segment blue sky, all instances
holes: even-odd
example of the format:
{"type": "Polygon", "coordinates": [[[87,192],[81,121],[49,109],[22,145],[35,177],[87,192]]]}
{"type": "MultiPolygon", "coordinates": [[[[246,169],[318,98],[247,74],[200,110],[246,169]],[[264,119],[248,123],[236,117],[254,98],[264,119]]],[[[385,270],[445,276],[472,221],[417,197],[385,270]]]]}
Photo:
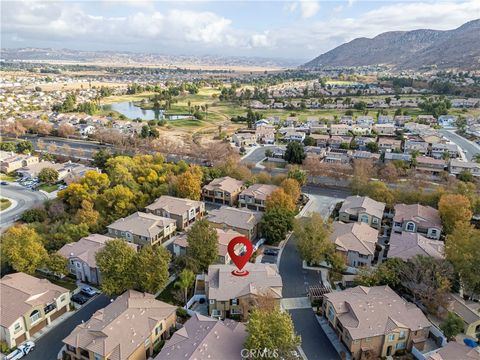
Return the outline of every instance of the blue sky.
{"type": "Polygon", "coordinates": [[[262,1],[207,1],[201,0],[183,1],[101,1],[1,1],[1,47],[47,47],[89,50],[114,50],[191,55],[231,55],[288,58],[302,60],[309,59],[357,37],[372,37],[385,31],[408,30],[423,28],[445,30],[455,28],[470,20],[480,18],[480,0],[450,1],[373,1],[351,0],[330,1],[320,0],[262,1]]]}

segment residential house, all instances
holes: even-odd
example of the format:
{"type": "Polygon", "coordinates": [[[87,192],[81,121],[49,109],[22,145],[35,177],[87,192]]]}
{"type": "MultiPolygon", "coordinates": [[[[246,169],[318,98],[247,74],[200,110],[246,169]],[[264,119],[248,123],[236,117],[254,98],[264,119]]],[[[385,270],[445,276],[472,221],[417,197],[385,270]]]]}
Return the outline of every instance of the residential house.
{"type": "Polygon", "coordinates": [[[458,147],[457,145],[452,143],[448,144],[440,143],[435,143],[437,144],[432,144],[431,149],[431,155],[436,159],[443,159],[447,158],[452,159],[457,158],[459,155],[458,147]]]}
{"type": "Polygon", "coordinates": [[[363,150],[364,151],[368,150],[367,144],[372,143],[376,142],[376,140],[374,137],[370,137],[356,136],[355,138],[355,142],[357,145],[359,150],[363,150]]]}
{"type": "Polygon", "coordinates": [[[255,131],[256,141],[257,143],[266,144],[274,144],[275,140],[275,131],[276,131],[274,126],[269,124],[264,124],[260,125],[257,125],[255,131]]]}
{"type": "Polygon", "coordinates": [[[412,160],[412,156],[410,154],[400,153],[386,152],[384,156],[384,162],[393,161],[403,161],[408,163],[412,160]]]}
{"type": "Polygon", "coordinates": [[[418,255],[432,257],[438,259],[444,259],[444,242],[439,240],[429,239],[418,233],[408,232],[404,232],[400,233],[392,232],[389,242],[388,258],[400,258],[406,261],[418,255]]]}
{"type": "Polygon", "coordinates": [[[316,139],[316,146],[322,148],[326,148],[330,139],[330,136],[328,135],[315,134],[311,134],[310,137],[312,137],[315,141],[316,139]]]}
{"type": "Polygon", "coordinates": [[[37,156],[21,154],[10,153],[2,151],[2,156],[0,162],[0,171],[6,174],[17,170],[24,167],[30,166],[39,162],[39,158],[37,156]]]}
{"type": "Polygon", "coordinates": [[[251,241],[255,240],[260,234],[260,223],[262,216],[262,212],[256,212],[246,209],[241,209],[223,206],[219,209],[216,209],[209,212],[208,221],[215,227],[225,230],[230,229],[238,232],[245,236],[251,241]]]}
{"type": "Polygon", "coordinates": [[[378,230],[371,227],[365,223],[345,223],[337,221],[333,223],[333,231],[330,237],[331,241],[336,244],[336,251],[343,256],[347,265],[353,267],[370,266],[374,264],[375,257],[381,249],[377,246],[378,238],[378,230]]]}
{"type": "Polygon", "coordinates": [[[376,229],[380,230],[383,216],[386,204],[385,203],[376,201],[366,196],[357,196],[350,196],[345,199],[339,211],[339,220],[346,223],[353,222],[358,222],[365,223],[376,229]]]}
{"type": "MultiPolygon", "coordinates": [[[[231,259],[228,253],[228,245],[230,241],[236,237],[243,236],[242,234],[236,231],[229,229],[224,230],[219,228],[215,228],[218,236],[218,258],[217,262],[220,264],[231,264],[231,259]]],[[[176,237],[173,243],[173,253],[177,256],[181,256],[186,254],[188,250],[187,234],[183,234],[177,237],[176,237]]]]}
{"type": "MultiPolygon", "coordinates": [[[[106,243],[113,238],[98,234],[91,234],[82,238],[76,242],[66,244],[57,252],[68,260],[68,267],[71,274],[75,275],[76,278],[81,281],[93,284],[101,284],[101,274],[96,263],[96,254],[105,247],[106,243]]],[[[133,248],[137,251],[137,245],[133,244],[128,244],[133,248]]]]}
{"type": "Polygon", "coordinates": [[[438,210],[435,209],[429,206],[425,206],[418,204],[407,205],[405,204],[396,204],[394,210],[395,214],[393,220],[393,231],[400,233],[405,232],[410,232],[419,233],[431,239],[439,239],[442,231],[442,225],[438,210]]]}
{"type": "Polygon", "coordinates": [[[65,352],[73,360],[93,359],[98,360],[107,360],[111,359],[122,360],[148,360],[153,354],[154,348],[158,347],[162,340],[166,340],[174,330],[176,322],[176,313],[177,307],[155,299],[155,295],[134,291],[129,289],[104,308],[95,312],[89,320],[76,326],[75,329],[62,341],[66,345],[65,352]]]}
{"type": "Polygon", "coordinates": [[[39,331],[61,315],[69,311],[70,301],[70,291],[64,288],[54,284],[45,279],[40,279],[24,273],[20,272],[6,275],[0,280],[0,340],[6,343],[10,349],[29,339],[39,331]]]}
{"type": "Polygon", "coordinates": [[[292,127],[297,126],[298,122],[299,121],[297,117],[287,117],[285,121],[285,126],[290,127],[292,127]]]}
{"type": "Polygon", "coordinates": [[[454,313],[460,317],[464,322],[464,328],[462,332],[465,336],[477,340],[480,336],[480,303],[469,300],[465,300],[460,296],[456,294],[450,294],[449,296],[447,308],[446,310],[454,313]]]}
{"type": "Polygon", "coordinates": [[[329,163],[349,164],[351,159],[352,152],[351,150],[341,149],[330,149],[325,155],[324,162],[329,163]]]}
{"type": "Polygon", "coordinates": [[[222,359],[241,358],[240,354],[244,348],[244,344],[247,337],[246,326],[242,323],[228,319],[222,321],[194,313],[185,323],[181,329],[177,330],[165,344],[160,352],[153,360],[192,360],[205,358],[210,359],[222,359]]]}
{"type": "Polygon", "coordinates": [[[429,124],[427,125],[435,124],[437,123],[437,119],[432,115],[418,115],[416,121],[422,124],[429,124]]]}
{"type": "Polygon", "coordinates": [[[473,176],[480,177],[480,164],[475,162],[466,162],[454,159],[449,160],[449,166],[448,168],[450,173],[454,175],[457,175],[465,171],[466,171],[470,172],[473,176]]]}
{"type": "Polygon", "coordinates": [[[348,125],[350,126],[354,124],[355,122],[352,116],[347,116],[345,115],[341,117],[339,121],[340,124],[348,125]]]}
{"type": "Polygon", "coordinates": [[[367,135],[371,134],[371,129],[372,131],[371,125],[361,124],[355,124],[350,127],[350,131],[355,135],[367,135]]]}
{"type": "Polygon", "coordinates": [[[394,124],[394,118],[392,116],[386,115],[381,115],[379,116],[378,117],[378,124],[394,124]]]}
{"type": "Polygon", "coordinates": [[[378,359],[383,357],[392,356],[399,351],[410,351],[414,345],[417,350],[422,350],[429,335],[431,324],[419,308],[413,304],[407,302],[387,286],[380,286],[370,287],[359,286],[344,290],[324,294],[323,312],[329,324],[335,331],[339,339],[350,353],[353,360],[368,359],[378,359]]]}
{"type": "Polygon", "coordinates": [[[286,129],[282,132],[283,134],[283,138],[285,141],[292,142],[303,142],[305,138],[306,137],[305,132],[297,131],[297,129],[293,128],[284,128],[286,129]]]}
{"type": "Polygon", "coordinates": [[[240,193],[244,188],[244,184],[242,181],[226,176],[228,177],[217,178],[213,180],[202,188],[202,197],[204,201],[209,202],[220,204],[228,205],[232,206],[236,204],[238,197],[240,193]]]}
{"type": "Polygon", "coordinates": [[[266,211],[266,201],[268,196],[275,190],[279,188],[278,186],[274,185],[265,184],[261,184],[257,183],[252,185],[246,189],[241,192],[238,199],[238,204],[240,208],[244,207],[256,211],[266,211]]]}
{"type": "Polygon", "coordinates": [[[452,127],[456,124],[457,118],[457,116],[451,115],[440,115],[438,119],[438,124],[443,127],[452,127]]]}
{"type": "Polygon", "coordinates": [[[371,159],[377,161],[380,159],[380,154],[374,153],[368,152],[370,151],[365,151],[355,150],[352,155],[352,159],[371,159]]]}
{"type": "Polygon", "coordinates": [[[176,220],[148,213],[136,212],[126,217],[118,219],[118,220],[107,226],[108,234],[109,236],[117,238],[122,238],[128,241],[141,246],[150,245],[155,245],[163,242],[170,238],[174,233],[176,229],[176,220]]]}
{"type": "Polygon", "coordinates": [[[178,230],[183,230],[205,215],[205,204],[202,202],[193,200],[174,197],[166,195],[162,195],[162,196],[146,207],[146,212],[154,214],[158,216],[169,218],[176,220],[176,226],[178,230]]]}
{"type": "Polygon", "coordinates": [[[414,152],[418,151],[420,154],[425,155],[428,153],[428,143],[424,142],[425,141],[406,140],[404,146],[404,153],[407,154],[411,154],[414,152]]]}
{"type": "Polygon", "coordinates": [[[397,152],[401,150],[401,140],[394,139],[390,138],[380,137],[378,140],[379,150],[383,152],[393,152],[393,151],[397,152]]]}
{"type": "Polygon", "coordinates": [[[424,156],[418,156],[416,159],[416,169],[419,171],[427,172],[433,174],[433,175],[437,175],[443,172],[447,166],[447,162],[445,160],[441,159],[435,159],[430,157],[424,156]]]}
{"type": "Polygon", "coordinates": [[[420,134],[420,138],[430,146],[435,145],[433,144],[445,143],[445,139],[442,136],[435,132],[436,133],[430,132],[426,132],[428,133],[420,134]]]}
{"type": "Polygon", "coordinates": [[[329,130],[328,126],[324,123],[321,123],[317,122],[315,123],[311,123],[309,124],[310,130],[310,134],[328,134],[328,130],[329,130]]]}
{"type": "Polygon", "coordinates": [[[400,126],[398,127],[403,127],[406,123],[411,122],[412,118],[410,117],[412,116],[398,115],[394,117],[395,125],[400,126]]]}
{"type": "Polygon", "coordinates": [[[426,354],[427,355],[426,360],[450,360],[454,359],[463,360],[480,360],[480,347],[473,348],[461,343],[454,341],[450,341],[445,346],[435,350],[426,354]]]}
{"type": "Polygon", "coordinates": [[[336,149],[340,148],[341,144],[345,141],[343,137],[334,135],[336,136],[331,136],[331,137],[328,141],[328,146],[331,148],[336,149]]]}
{"type": "Polygon", "coordinates": [[[356,122],[357,124],[362,125],[371,126],[374,124],[374,120],[373,117],[369,116],[358,116],[356,122]]]}
{"type": "Polygon", "coordinates": [[[243,133],[236,133],[232,135],[232,140],[238,148],[239,147],[248,147],[253,145],[256,144],[256,137],[255,133],[245,132],[241,132],[243,133]]]}
{"type": "Polygon", "coordinates": [[[332,136],[335,135],[346,135],[348,134],[350,130],[350,126],[349,125],[341,124],[332,124],[330,128],[330,133],[332,136]]]}
{"type": "Polygon", "coordinates": [[[394,136],[396,130],[395,125],[387,123],[388,124],[375,124],[373,127],[374,131],[379,135],[388,136],[394,136]]]}
{"type": "Polygon", "coordinates": [[[205,290],[208,301],[209,309],[209,315],[215,318],[224,319],[232,316],[240,316],[248,314],[248,309],[255,306],[257,297],[262,296],[267,296],[273,298],[278,305],[282,297],[282,290],[283,284],[277,266],[273,264],[253,263],[248,262],[242,270],[248,271],[248,276],[236,276],[231,273],[238,268],[233,265],[210,265],[205,280],[205,290]]]}

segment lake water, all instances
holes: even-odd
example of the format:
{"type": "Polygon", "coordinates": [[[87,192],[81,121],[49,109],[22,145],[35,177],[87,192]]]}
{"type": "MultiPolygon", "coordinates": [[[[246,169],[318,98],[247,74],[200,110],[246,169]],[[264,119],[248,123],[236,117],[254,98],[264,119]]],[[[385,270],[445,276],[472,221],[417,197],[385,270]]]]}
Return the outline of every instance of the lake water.
{"type": "Polygon", "coordinates": [[[191,117],[190,115],[165,115],[163,110],[143,109],[137,106],[135,106],[134,102],[129,101],[127,102],[122,102],[114,103],[102,106],[102,109],[108,111],[116,111],[121,114],[125,115],[128,118],[133,120],[139,118],[143,120],[174,120],[187,119],[191,117]]]}

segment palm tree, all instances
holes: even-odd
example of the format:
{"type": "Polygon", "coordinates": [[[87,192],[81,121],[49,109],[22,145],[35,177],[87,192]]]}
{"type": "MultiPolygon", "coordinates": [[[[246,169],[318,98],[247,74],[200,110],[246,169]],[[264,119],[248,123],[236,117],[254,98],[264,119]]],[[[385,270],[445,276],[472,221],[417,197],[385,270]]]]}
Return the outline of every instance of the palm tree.
{"type": "Polygon", "coordinates": [[[208,115],[208,109],[209,105],[207,104],[204,105],[205,111],[205,118],[207,121],[208,115]]]}
{"type": "Polygon", "coordinates": [[[187,269],[185,269],[180,273],[178,281],[176,282],[174,286],[184,290],[184,294],[185,304],[186,306],[188,299],[188,289],[191,287],[195,280],[195,274],[191,271],[187,269]]]}
{"type": "Polygon", "coordinates": [[[189,112],[191,115],[191,101],[190,100],[186,103],[188,104],[189,112]]]}

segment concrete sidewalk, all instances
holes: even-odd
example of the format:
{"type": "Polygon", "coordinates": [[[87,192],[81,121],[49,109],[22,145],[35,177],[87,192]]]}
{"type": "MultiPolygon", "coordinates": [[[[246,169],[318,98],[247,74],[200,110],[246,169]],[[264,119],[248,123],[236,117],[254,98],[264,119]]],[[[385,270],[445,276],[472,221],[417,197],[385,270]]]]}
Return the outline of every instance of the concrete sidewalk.
{"type": "Polygon", "coordinates": [[[328,324],[327,320],[317,315],[315,315],[320,325],[333,346],[340,356],[343,352],[346,356],[345,357],[346,360],[351,360],[352,358],[350,353],[338,338],[336,333],[335,332],[328,324]]]}

